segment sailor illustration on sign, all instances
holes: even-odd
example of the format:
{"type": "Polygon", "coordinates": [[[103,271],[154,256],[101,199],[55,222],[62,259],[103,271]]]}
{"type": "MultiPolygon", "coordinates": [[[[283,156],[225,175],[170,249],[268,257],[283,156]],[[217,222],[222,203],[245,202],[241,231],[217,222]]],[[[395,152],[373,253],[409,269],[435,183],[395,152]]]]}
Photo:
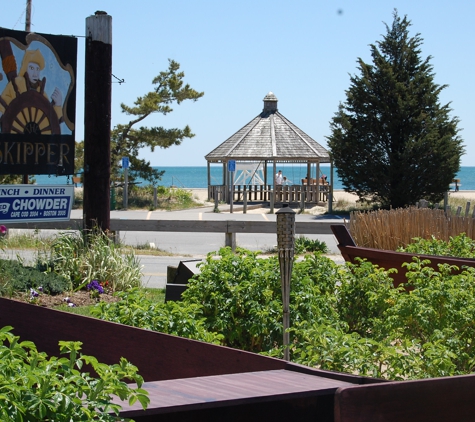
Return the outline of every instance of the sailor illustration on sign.
{"type": "Polygon", "coordinates": [[[45,57],[40,48],[32,48],[31,44],[28,49],[24,51],[19,72],[17,72],[16,58],[20,53],[13,54],[12,45],[8,39],[0,39],[0,53],[2,60],[3,71],[7,77],[7,82],[0,96],[0,121],[2,133],[43,135],[61,134],[61,124],[63,120],[63,93],[56,85],[49,94],[45,90],[47,79],[43,74],[47,65],[50,70],[58,63],[46,63],[45,57]]]}

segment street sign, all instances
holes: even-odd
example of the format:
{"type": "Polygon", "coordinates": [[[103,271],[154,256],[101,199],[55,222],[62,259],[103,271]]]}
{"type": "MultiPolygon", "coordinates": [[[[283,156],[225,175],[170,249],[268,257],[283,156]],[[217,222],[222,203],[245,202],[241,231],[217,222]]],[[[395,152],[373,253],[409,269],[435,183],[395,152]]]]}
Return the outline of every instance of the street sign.
{"type": "Polygon", "coordinates": [[[128,169],[129,167],[129,157],[122,157],[122,168],[124,169],[128,169]]]}
{"type": "Polygon", "coordinates": [[[236,162],[235,160],[232,160],[228,161],[228,171],[231,172],[235,172],[236,168],[236,162]]]}
{"type": "Polygon", "coordinates": [[[70,213],[74,196],[74,189],[73,185],[0,185],[0,223],[4,224],[10,222],[35,222],[66,221],[70,220],[70,213]]]}

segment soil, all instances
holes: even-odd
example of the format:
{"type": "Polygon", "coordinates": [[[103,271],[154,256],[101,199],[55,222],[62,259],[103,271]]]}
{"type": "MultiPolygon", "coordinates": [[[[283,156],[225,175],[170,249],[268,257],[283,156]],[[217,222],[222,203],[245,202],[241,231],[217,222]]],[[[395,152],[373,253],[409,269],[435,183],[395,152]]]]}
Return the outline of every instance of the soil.
{"type": "Polygon", "coordinates": [[[99,297],[95,298],[91,296],[90,292],[84,291],[80,291],[76,292],[72,292],[55,295],[40,294],[38,297],[32,300],[30,298],[30,294],[27,293],[15,295],[10,298],[28,303],[30,303],[49,308],[55,308],[64,305],[73,306],[69,304],[74,304],[75,307],[79,307],[93,305],[101,301],[109,303],[117,302],[119,298],[108,293],[99,294],[99,297]]]}

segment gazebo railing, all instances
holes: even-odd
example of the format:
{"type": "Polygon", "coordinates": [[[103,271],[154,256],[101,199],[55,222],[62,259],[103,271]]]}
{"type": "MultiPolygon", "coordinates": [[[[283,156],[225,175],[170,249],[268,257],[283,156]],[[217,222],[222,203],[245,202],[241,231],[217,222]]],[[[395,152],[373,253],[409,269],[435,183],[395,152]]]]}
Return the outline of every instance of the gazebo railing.
{"type": "MultiPolygon", "coordinates": [[[[300,185],[294,185],[284,186],[280,185],[275,187],[275,203],[301,203],[303,197],[303,202],[315,204],[321,202],[327,202],[330,189],[330,184],[320,185],[309,185],[304,184],[300,185]]],[[[274,191],[272,185],[234,185],[233,194],[233,202],[243,202],[246,194],[248,202],[271,202],[271,195],[274,191]]],[[[208,187],[208,197],[214,201],[216,197],[220,202],[230,202],[230,194],[229,187],[224,185],[212,185],[208,187]]]]}

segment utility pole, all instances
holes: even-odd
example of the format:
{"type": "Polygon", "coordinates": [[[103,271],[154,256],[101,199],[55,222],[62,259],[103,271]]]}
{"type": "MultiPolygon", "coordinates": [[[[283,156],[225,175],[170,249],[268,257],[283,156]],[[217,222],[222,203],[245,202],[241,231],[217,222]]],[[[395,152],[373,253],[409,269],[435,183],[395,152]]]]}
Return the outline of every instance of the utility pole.
{"type": "MultiPolygon", "coordinates": [[[[26,5],[26,12],[25,27],[25,31],[27,32],[31,32],[31,10],[32,0],[27,0],[26,5]]],[[[29,178],[28,174],[24,174],[23,177],[23,181],[24,185],[29,183],[29,178]]]]}
{"type": "Polygon", "coordinates": [[[26,11],[25,30],[27,32],[31,32],[31,10],[32,0],[27,0],[26,5],[26,11]]]}
{"type": "Polygon", "coordinates": [[[105,12],[98,12],[86,19],[85,87],[85,111],[84,156],[84,228],[89,229],[97,227],[105,231],[110,231],[110,170],[111,166],[110,149],[111,101],[112,66],[112,17],[105,12]]]}

